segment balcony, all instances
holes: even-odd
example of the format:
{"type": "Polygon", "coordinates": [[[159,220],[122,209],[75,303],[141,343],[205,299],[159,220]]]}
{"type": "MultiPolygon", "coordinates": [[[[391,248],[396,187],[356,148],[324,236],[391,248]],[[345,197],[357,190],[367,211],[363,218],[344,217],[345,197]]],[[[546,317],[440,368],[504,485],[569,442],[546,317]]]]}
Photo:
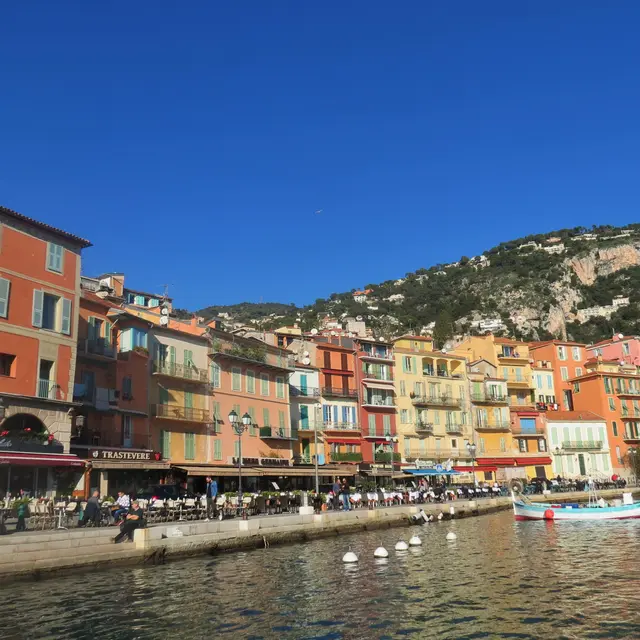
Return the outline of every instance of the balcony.
{"type": "Polygon", "coordinates": [[[475,428],[480,431],[508,431],[511,427],[511,423],[507,420],[491,420],[493,421],[482,422],[478,423],[475,428]]]}
{"type": "Polygon", "coordinates": [[[497,354],[499,360],[529,362],[529,356],[523,352],[519,352],[514,349],[507,349],[503,348],[502,351],[497,354]]]}
{"type": "Polygon", "coordinates": [[[320,388],[304,387],[297,387],[293,385],[289,385],[290,395],[292,397],[315,398],[320,398],[320,388]]]}
{"type": "Polygon", "coordinates": [[[260,438],[265,439],[288,440],[292,440],[297,439],[297,433],[294,437],[291,430],[283,427],[278,427],[264,426],[260,427],[259,434],[260,438]]]}
{"type": "Polygon", "coordinates": [[[363,359],[370,360],[385,362],[394,362],[394,356],[392,351],[388,349],[372,349],[369,351],[364,351],[361,356],[363,359]]]}
{"type": "Polygon", "coordinates": [[[534,428],[528,427],[523,428],[521,424],[516,423],[510,426],[513,434],[519,436],[539,436],[545,434],[545,430],[544,426],[536,424],[534,428]]]}
{"type": "Polygon", "coordinates": [[[338,397],[358,399],[358,395],[357,391],[353,389],[348,389],[337,387],[322,387],[322,395],[326,397],[338,397]]]}
{"type": "Polygon", "coordinates": [[[86,405],[92,405],[97,411],[109,411],[114,409],[118,404],[118,400],[120,396],[120,392],[115,389],[100,387],[89,387],[83,383],[75,383],[73,393],[74,401],[80,402],[86,405]]]}
{"type": "Polygon", "coordinates": [[[382,374],[384,373],[368,370],[363,372],[364,379],[381,381],[386,382],[393,383],[393,377],[388,374],[382,374]]]}
{"type": "Polygon", "coordinates": [[[434,435],[434,424],[422,421],[415,422],[415,430],[418,434],[425,435],[434,435]]]}
{"type": "MultiPolygon", "coordinates": [[[[433,461],[442,462],[451,459],[471,459],[467,451],[462,449],[430,449],[425,451],[413,450],[410,451],[410,455],[406,457],[406,462],[414,462],[418,460],[425,462],[426,461],[433,461]]],[[[478,458],[481,454],[477,454],[478,458]]]]}
{"type": "Polygon", "coordinates": [[[362,454],[359,452],[330,452],[330,458],[331,462],[362,462],[362,454]]]}
{"type": "Polygon", "coordinates": [[[37,397],[44,399],[56,399],[56,394],[58,386],[54,381],[46,379],[39,379],[37,387],[37,397]]]}
{"type": "Polygon", "coordinates": [[[511,374],[505,377],[508,386],[519,388],[534,388],[530,376],[523,375],[519,376],[511,374]]]}
{"type": "Polygon", "coordinates": [[[99,338],[95,339],[88,339],[80,340],[78,344],[78,355],[96,356],[113,359],[116,359],[116,351],[114,345],[109,341],[108,341],[103,338],[99,338]]]}
{"type": "Polygon", "coordinates": [[[623,420],[627,420],[640,421],[640,412],[633,411],[633,412],[629,411],[625,411],[623,410],[621,414],[621,419],[623,420]]]}
{"type": "Polygon", "coordinates": [[[461,379],[461,374],[455,373],[451,373],[447,370],[442,368],[433,369],[435,368],[428,366],[423,366],[422,375],[426,377],[434,377],[452,379],[461,379]]]}
{"type": "Polygon", "coordinates": [[[602,449],[603,443],[602,441],[563,441],[562,446],[564,450],[574,451],[581,450],[598,450],[602,449]]]}
{"type": "Polygon", "coordinates": [[[385,399],[381,399],[380,397],[375,397],[367,398],[363,399],[362,404],[363,407],[382,409],[395,409],[394,397],[390,396],[385,399]]]}
{"type": "Polygon", "coordinates": [[[411,398],[413,406],[433,406],[456,407],[460,407],[462,402],[461,398],[455,398],[451,396],[443,395],[438,395],[416,396],[411,393],[411,398]]]}
{"type": "Polygon", "coordinates": [[[445,426],[445,430],[447,434],[455,435],[459,434],[463,434],[465,430],[465,426],[464,425],[456,424],[446,424],[445,426]]]}
{"type": "Polygon", "coordinates": [[[323,428],[327,431],[337,431],[358,432],[362,431],[360,425],[346,422],[332,422],[328,421],[323,423],[323,428]]]}
{"type": "Polygon", "coordinates": [[[157,404],[152,406],[152,415],[157,418],[198,423],[206,423],[211,422],[209,411],[204,409],[178,406],[172,405],[157,404]]]}
{"type": "Polygon", "coordinates": [[[292,423],[292,430],[300,432],[306,432],[323,431],[323,422],[315,422],[311,420],[299,421],[294,420],[292,423]]]}
{"type": "Polygon", "coordinates": [[[172,362],[164,362],[154,361],[152,364],[152,374],[203,383],[209,383],[209,376],[207,370],[198,368],[194,366],[180,364],[172,362]]]}
{"type": "Polygon", "coordinates": [[[640,396],[640,390],[632,388],[622,389],[618,388],[617,390],[616,388],[616,394],[620,396],[629,396],[636,397],[640,396]]]}
{"type": "Polygon", "coordinates": [[[397,452],[384,452],[380,451],[375,453],[374,461],[377,463],[389,464],[393,462],[401,462],[401,453],[397,452]]]}
{"type": "Polygon", "coordinates": [[[499,405],[508,404],[509,400],[508,395],[499,395],[482,392],[478,393],[472,392],[471,397],[472,402],[487,404],[499,405]]]}

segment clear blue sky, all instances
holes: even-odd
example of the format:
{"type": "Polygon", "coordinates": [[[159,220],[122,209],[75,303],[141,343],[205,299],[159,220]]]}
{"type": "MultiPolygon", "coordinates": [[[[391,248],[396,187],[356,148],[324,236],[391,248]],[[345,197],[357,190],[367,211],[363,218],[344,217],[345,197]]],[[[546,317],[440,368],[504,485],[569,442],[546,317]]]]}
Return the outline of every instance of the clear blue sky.
{"type": "Polygon", "coordinates": [[[640,132],[640,3],[636,1],[544,0],[310,2],[299,0],[104,2],[38,0],[3,4],[0,26],[0,204],[89,238],[95,246],[85,252],[84,273],[125,271],[130,287],[158,290],[167,282],[178,306],[194,309],[207,305],[259,300],[306,303],[333,293],[399,276],[420,267],[479,253],[501,241],[567,226],[638,221],[640,132]]]}

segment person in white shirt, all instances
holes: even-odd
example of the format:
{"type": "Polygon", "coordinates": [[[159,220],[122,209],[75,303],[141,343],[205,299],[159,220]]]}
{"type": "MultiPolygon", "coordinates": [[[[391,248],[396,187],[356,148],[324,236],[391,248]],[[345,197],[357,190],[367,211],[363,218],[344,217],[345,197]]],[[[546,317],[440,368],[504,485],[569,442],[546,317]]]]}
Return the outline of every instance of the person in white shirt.
{"type": "Polygon", "coordinates": [[[118,524],[120,519],[122,515],[127,513],[130,507],[130,498],[122,491],[118,491],[118,497],[116,503],[119,507],[112,513],[113,517],[116,524],[118,524]]]}

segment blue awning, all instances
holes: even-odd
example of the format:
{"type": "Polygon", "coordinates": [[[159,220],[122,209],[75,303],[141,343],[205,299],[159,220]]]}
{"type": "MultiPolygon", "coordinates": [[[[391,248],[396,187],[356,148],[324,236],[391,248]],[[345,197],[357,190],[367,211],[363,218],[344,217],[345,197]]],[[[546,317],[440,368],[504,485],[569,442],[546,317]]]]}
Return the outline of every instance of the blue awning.
{"type": "Polygon", "coordinates": [[[435,469],[431,468],[423,469],[408,469],[404,468],[403,471],[412,475],[417,476],[440,476],[438,475],[446,476],[461,475],[461,473],[454,470],[444,470],[439,471],[435,469]]]}

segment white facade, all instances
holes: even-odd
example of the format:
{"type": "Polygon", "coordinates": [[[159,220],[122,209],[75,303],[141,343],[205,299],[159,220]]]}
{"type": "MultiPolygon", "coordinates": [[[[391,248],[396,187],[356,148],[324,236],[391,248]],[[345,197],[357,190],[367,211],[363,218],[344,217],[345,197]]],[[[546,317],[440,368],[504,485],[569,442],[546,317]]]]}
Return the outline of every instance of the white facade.
{"type": "Polygon", "coordinates": [[[317,369],[310,368],[296,367],[289,380],[290,390],[290,401],[291,423],[293,429],[306,430],[321,429],[320,390],[319,373],[317,369]]]}
{"type": "Polygon", "coordinates": [[[547,437],[552,458],[552,463],[554,476],[560,475],[564,478],[583,478],[590,476],[596,479],[601,478],[610,478],[613,472],[610,458],[606,424],[604,420],[597,420],[594,416],[593,420],[554,420],[553,413],[547,413],[547,437]]]}

